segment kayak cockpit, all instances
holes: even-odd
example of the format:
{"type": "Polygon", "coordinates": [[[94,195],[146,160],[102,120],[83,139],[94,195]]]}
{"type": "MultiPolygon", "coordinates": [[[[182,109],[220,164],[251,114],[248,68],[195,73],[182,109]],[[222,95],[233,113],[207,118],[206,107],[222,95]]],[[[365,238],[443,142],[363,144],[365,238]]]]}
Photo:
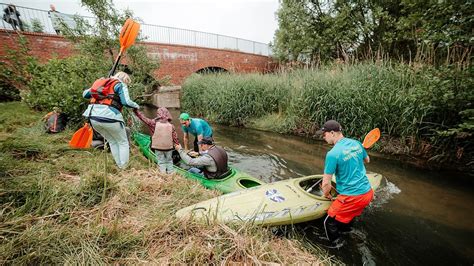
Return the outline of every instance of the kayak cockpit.
{"type": "MultiPolygon", "coordinates": [[[[301,188],[305,192],[318,197],[324,198],[326,199],[323,194],[321,187],[322,181],[322,177],[320,174],[319,176],[315,176],[309,177],[306,179],[301,180],[298,184],[301,188]]],[[[336,190],[334,188],[336,183],[332,182],[331,181],[332,184],[331,195],[335,197],[337,194],[336,190]]]]}
{"type": "Polygon", "coordinates": [[[243,178],[238,181],[240,185],[241,185],[246,188],[249,188],[259,186],[263,184],[260,182],[258,182],[254,180],[243,178]]]}

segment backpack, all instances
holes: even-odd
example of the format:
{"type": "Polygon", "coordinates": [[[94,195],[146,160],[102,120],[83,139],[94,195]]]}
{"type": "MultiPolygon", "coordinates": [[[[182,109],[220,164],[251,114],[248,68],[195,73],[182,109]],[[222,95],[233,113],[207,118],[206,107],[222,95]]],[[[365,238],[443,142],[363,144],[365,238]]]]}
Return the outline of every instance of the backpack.
{"type": "Polygon", "coordinates": [[[112,99],[114,95],[114,89],[115,85],[119,82],[119,80],[112,78],[101,78],[97,80],[92,84],[90,91],[92,98],[96,101],[101,101],[105,99],[112,99]]]}
{"type": "Polygon", "coordinates": [[[64,130],[66,126],[67,122],[67,118],[65,114],[61,113],[56,113],[52,112],[47,115],[47,117],[45,126],[47,134],[48,133],[58,133],[64,130]]]}

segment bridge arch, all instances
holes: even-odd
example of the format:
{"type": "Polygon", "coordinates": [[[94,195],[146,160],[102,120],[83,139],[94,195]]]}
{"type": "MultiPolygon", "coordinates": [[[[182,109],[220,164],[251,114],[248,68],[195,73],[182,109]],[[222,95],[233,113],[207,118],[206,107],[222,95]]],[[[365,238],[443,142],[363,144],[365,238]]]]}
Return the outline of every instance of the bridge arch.
{"type": "Polygon", "coordinates": [[[210,67],[205,67],[198,70],[194,73],[201,74],[219,73],[227,73],[230,71],[222,67],[216,66],[208,66],[210,67]]]}

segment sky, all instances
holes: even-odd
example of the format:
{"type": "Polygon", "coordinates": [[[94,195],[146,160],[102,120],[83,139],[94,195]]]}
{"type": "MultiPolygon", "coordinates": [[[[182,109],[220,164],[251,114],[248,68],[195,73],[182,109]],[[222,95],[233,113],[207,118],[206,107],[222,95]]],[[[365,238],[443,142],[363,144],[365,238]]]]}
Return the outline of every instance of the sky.
{"type": "MultiPolygon", "coordinates": [[[[278,0],[112,0],[116,7],[121,10],[128,8],[134,12],[134,15],[140,18],[147,24],[181,28],[225,35],[265,43],[272,42],[275,31],[278,26],[275,13],[279,5],[278,0]]],[[[84,15],[90,15],[85,8],[81,6],[80,0],[50,0],[46,1],[42,0],[0,0],[1,2],[9,4],[10,3],[20,6],[49,10],[49,4],[55,5],[57,11],[65,13],[84,15]]]]}

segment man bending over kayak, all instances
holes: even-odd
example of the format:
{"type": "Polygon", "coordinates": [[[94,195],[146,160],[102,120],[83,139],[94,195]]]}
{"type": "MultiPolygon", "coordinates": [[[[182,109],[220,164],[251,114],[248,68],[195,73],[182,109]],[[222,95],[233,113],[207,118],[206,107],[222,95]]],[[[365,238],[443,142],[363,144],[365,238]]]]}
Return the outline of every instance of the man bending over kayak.
{"type": "Polygon", "coordinates": [[[201,175],[209,179],[217,179],[225,176],[229,170],[228,165],[228,157],[226,151],[222,148],[218,146],[214,145],[213,139],[209,137],[205,137],[197,142],[202,152],[201,152],[199,157],[195,158],[190,157],[184,149],[179,144],[175,145],[175,149],[179,152],[181,158],[184,162],[193,167],[188,170],[189,172],[201,175]]]}
{"type": "Polygon", "coordinates": [[[200,152],[197,142],[201,140],[205,137],[209,137],[212,138],[213,133],[212,129],[208,123],[204,120],[199,118],[191,118],[188,113],[181,113],[180,118],[180,122],[184,135],[183,139],[184,143],[184,149],[188,151],[188,146],[189,132],[195,137],[194,142],[194,146],[193,148],[195,152],[200,152]]]}
{"type": "Polygon", "coordinates": [[[339,231],[349,231],[353,219],[360,215],[373,198],[374,193],[370,185],[365,169],[364,162],[369,164],[370,160],[365,149],[359,141],[343,137],[341,124],[334,120],[328,120],[317,133],[322,135],[325,141],[334,146],[326,155],[323,179],[322,184],[322,190],[325,197],[332,199],[331,192],[331,179],[334,174],[336,177],[336,189],[339,194],[328,209],[328,215],[324,222],[327,238],[334,243],[339,237],[339,231]]]}

